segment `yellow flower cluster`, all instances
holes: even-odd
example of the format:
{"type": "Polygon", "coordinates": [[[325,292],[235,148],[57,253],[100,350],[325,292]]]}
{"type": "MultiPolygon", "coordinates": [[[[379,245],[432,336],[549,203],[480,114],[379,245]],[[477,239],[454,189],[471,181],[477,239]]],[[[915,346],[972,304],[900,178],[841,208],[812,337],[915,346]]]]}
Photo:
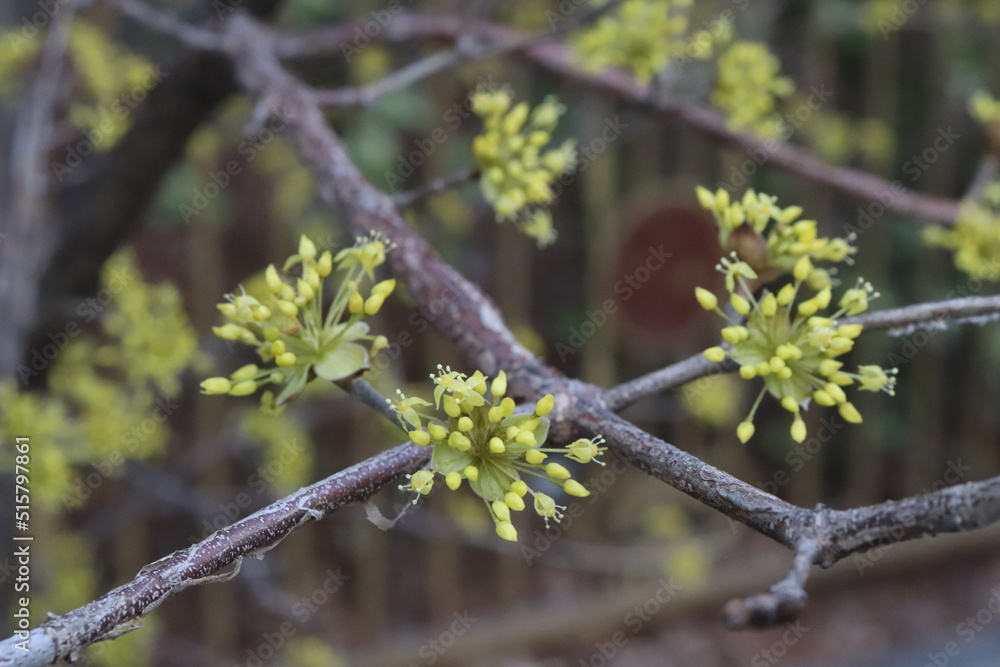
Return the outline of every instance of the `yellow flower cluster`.
{"type": "Polygon", "coordinates": [[[439,366],[437,375],[430,375],[435,383],[435,408],[445,410],[447,420],[422,412],[431,403],[418,397],[406,397],[399,391],[399,401],[390,402],[411,441],[420,446],[433,446],[431,468],[408,475],[409,484],[400,488],[425,496],[431,491],[436,475],[442,475],[449,489],[457,490],[465,478],[475,494],[486,503],[498,535],[505,540],[517,541],[517,532],[511,522],[511,512],[525,509],[525,495],[532,494],[534,511],[543,518],[560,520],[563,508],[552,497],[528,486],[521,476],[531,476],[556,484],[571,496],[586,497],[589,493],[561,463],[548,461],[549,454],[561,454],[580,463],[592,462],[603,449],[603,438],[579,439],[565,448],[543,448],[549,425],[547,417],[555,405],[551,393],[538,400],[532,412],[515,414],[515,401],[506,395],[506,375],[502,370],[490,384],[479,370],[470,376],[439,366]]]}
{"type": "MultiPolygon", "coordinates": [[[[748,189],[740,200],[732,201],[727,191],[721,188],[714,194],[706,188],[698,186],[696,192],[700,205],[712,213],[719,227],[719,242],[725,252],[735,252],[738,257],[765,280],[773,279],[778,274],[791,272],[801,258],[806,257],[813,261],[850,262],[857,249],[851,244],[853,234],[846,239],[819,237],[816,220],[799,220],[803,210],[800,206],[777,207],[776,197],[748,189]]],[[[831,284],[830,271],[813,266],[810,262],[811,270],[806,280],[813,288],[820,289],[831,284]]]]}
{"type": "Polygon", "coordinates": [[[994,152],[1000,147],[1000,101],[984,90],[978,90],[970,97],[968,105],[970,114],[984,127],[989,141],[994,152]]]}
{"type": "Polygon", "coordinates": [[[1000,121],[1000,101],[992,97],[989,93],[984,90],[978,90],[969,98],[969,110],[971,115],[978,121],[984,125],[1000,121]]]}
{"type": "Polygon", "coordinates": [[[982,203],[966,200],[960,204],[959,215],[954,226],[950,228],[935,226],[925,228],[923,236],[926,243],[952,250],[956,268],[980,279],[989,280],[1000,280],[1000,182],[995,182],[986,188],[982,203]]]}
{"type": "Polygon", "coordinates": [[[841,416],[848,422],[859,423],[863,420],[854,405],[848,401],[843,387],[857,383],[861,390],[894,392],[896,369],[885,370],[875,365],[861,365],[856,373],[845,372],[838,357],[851,350],[862,329],[860,324],[838,324],[837,318],[865,312],[870,299],[877,296],[870,283],[859,281],[856,287],[846,290],[839,302],[839,309],[828,316],[820,313],[831,305],[831,287],[826,285],[810,298],[802,300],[799,294],[814,269],[809,256],[800,257],[793,270],[793,282],[784,286],[776,294],[766,290],[756,299],[746,280],[758,277],[752,268],[732,255],[732,259],[724,258],[717,268],[726,274],[729,303],[742,320],[734,319],[720,309],[717,297],[704,288],[696,287],[695,296],[702,308],[715,311],[730,324],[720,332],[728,347],[717,346],[707,349],[703,355],[712,362],[721,362],[728,357],[738,364],[740,376],[748,380],[759,377],[765,382],[748,416],[737,428],[738,438],[745,443],[754,435],[753,417],[765,393],[770,393],[794,416],[790,434],[797,443],[806,438],[806,427],[801,413],[813,399],[822,406],[837,406],[841,416]]]}
{"type": "Polygon", "coordinates": [[[520,227],[521,231],[536,240],[541,247],[555,240],[550,212],[540,208],[553,200],[552,183],[559,177],[572,171],[575,165],[575,141],[567,140],[559,147],[541,151],[549,143],[554,129],[565,108],[550,96],[531,111],[526,101],[514,105],[509,92],[501,91],[475,93],[471,98],[472,110],[484,120],[484,132],[474,139],[472,147],[473,156],[482,173],[480,183],[484,196],[494,208],[498,221],[513,220],[524,210],[530,211],[527,220],[520,227]]]}
{"type": "Polygon", "coordinates": [[[764,44],[746,41],[736,41],[718,59],[718,79],[711,100],[714,106],[726,113],[728,127],[733,130],[748,130],[762,138],[774,138],[781,135],[783,119],[775,112],[777,98],[787,97],[795,90],[791,79],[780,76],[780,61],[770,53],[764,44]]]}
{"type": "MultiPolygon", "coordinates": [[[[58,334],[64,340],[53,339],[52,351],[45,354],[53,360],[48,378],[48,393],[20,391],[13,381],[0,382],[0,440],[13,442],[14,436],[31,433],[34,440],[47,445],[33,448],[33,484],[43,507],[76,507],[89,496],[92,489],[73,483],[74,466],[96,463],[105,477],[121,473],[126,459],[147,459],[165,450],[171,431],[165,422],[177,405],[169,399],[180,393],[179,376],[199,360],[196,334],[185,316],[179,292],[170,284],[149,285],[142,278],[133,253],[125,249],[112,256],[102,268],[102,302],[94,299],[82,304],[88,321],[102,312],[103,334],[99,337],[77,327],[58,334]]],[[[22,365],[17,368],[23,383],[40,374],[34,360],[30,366],[22,365]]]]}
{"type": "MultiPolygon", "coordinates": [[[[688,29],[691,0],[625,0],[615,11],[597,21],[593,27],[580,33],[574,41],[575,57],[584,69],[594,72],[610,67],[622,67],[630,70],[639,82],[647,83],[676,56],[685,51],[687,44],[684,36],[688,29]]],[[[702,57],[707,57],[708,52],[695,52],[702,57]]]]}
{"type": "MultiPolygon", "coordinates": [[[[166,283],[151,285],[138,280],[119,291],[115,296],[114,308],[109,309],[103,322],[103,328],[121,342],[115,345],[98,348],[96,357],[105,365],[115,366],[134,383],[150,381],[165,395],[172,396],[180,392],[179,374],[188,366],[202,361],[198,354],[198,338],[185,313],[181,294],[173,285],[166,283]]],[[[128,251],[121,251],[110,258],[102,268],[102,277],[105,284],[112,285],[120,277],[127,277],[138,271],[134,255],[128,251]]]]}
{"type": "Polygon", "coordinates": [[[372,336],[363,318],[376,314],[395,287],[395,279],[384,280],[373,285],[365,297],[360,290],[363,278],[374,280],[374,269],[382,264],[391,245],[384,237],[374,234],[358,239],[353,247],[342,250],[334,257],[329,251],[318,254],[315,244],[305,235],[301,236],[298,252],[285,262],[284,272],[299,266],[298,277],[285,282],[273,264],[266,269],[265,279],[269,295],[265,303],[245,293],[227,296],[227,301],[217,306],[230,323],[212,329],[218,337],[256,347],[260,359],[275,365],[263,369],[252,363],[239,369],[229,377],[212,377],[200,383],[205,394],[251,395],[263,384],[274,383],[283,387],[276,399],[270,391],[262,395],[262,406],[276,408],[298,395],[313,375],[332,382],[357,375],[368,368],[369,351],[357,341],[372,341],[370,354],[374,355],[389,344],[385,336],[372,336]],[[335,266],[343,275],[332,303],[324,315],[323,282],[333,271],[335,266]]]}

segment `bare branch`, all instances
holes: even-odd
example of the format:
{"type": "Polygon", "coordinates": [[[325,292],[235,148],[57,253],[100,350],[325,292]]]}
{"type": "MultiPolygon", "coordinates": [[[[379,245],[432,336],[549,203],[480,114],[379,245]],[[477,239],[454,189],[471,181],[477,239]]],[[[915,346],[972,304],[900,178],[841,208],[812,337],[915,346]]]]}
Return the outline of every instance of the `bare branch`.
{"type": "Polygon", "coordinates": [[[913,305],[890,309],[869,312],[842,320],[842,323],[861,323],[867,328],[888,328],[891,335],[901,335],[918,328],[942,328],[948,321],[981,324],[1000,318],[1000,295],[980,297],[967,297],[913,305]]]}
{"type": "Polygon", "coordinates": [[[28,654],[15,648],[16,636],[0,642],[0,666],[27,667],[50,664],[58,659],[75,661],[86,646],[120,634],[122,625],[146,614],[170,596],[188,587],[221,580],[217,572],[233,564],[237,569],[243,557],[262,558],[264,553],[308,521],[317,520],[347,504],[365,499],[403,475],[421,468],[429,461],[430,451],[407,443],[381,453],[303,489],[209,536],[197,544],[175,552],[143,568],[132,581],[109,592],[97,600],[68,613],[52,617],[30,632],[28,654]]]}
{"type": "MultiPolygon", "coordinates": [[[[850,168],[831,165],[788,143],[761,139],[728,129],[724,116],[717,111],[668,99],[662,95],[653,96],[648,89],[623,72],[612,70],[597,74],[589,74],[576,67],[568,48],[550,41],[544,41],[524,50],[526,57],[535,63],[574,82],[626,102],[634,104],[668,118],[682,121],[694,129],[719,141],[757,155],[763,155],[770,164],[864,202],[880,201],[893,212],[953,225],[958,213],[958,204],[955,200],[916,192],[872,174],[850,168]]],[[[488,23],[464,21],[458,17],[400,13],[377,38],[389,42],[421,39],[456,40],[466,31],[473,30],[477,35],[489,38],[498,47],[525,39],[520,33],[488,23]]],[[[277,39],[277,49],[282,57],[294,58],[311,57],[332,52],[339,46],[323,30],[306,33],[286,33],[277,39]]]]}
{"type": "Polygon", "coordinates": [[[208,51],[224,51],[223,46],[216,31],[204,29],[181,21],[171,14],[155,10],[146,4],[135,0],[103,0],[126,16],[146,27],[160,33],[173,37],[190,48],[208,51]]]}
{"type": "Polygon", "coordinates": [[[479,169],[465,169],[445,176],[434,179],[414,189],[392,195],[392,202],[400,209],[407,208],[423,198],[429,197],[461,184],[473,181],[479,178],[480,174],[479,169]]]}

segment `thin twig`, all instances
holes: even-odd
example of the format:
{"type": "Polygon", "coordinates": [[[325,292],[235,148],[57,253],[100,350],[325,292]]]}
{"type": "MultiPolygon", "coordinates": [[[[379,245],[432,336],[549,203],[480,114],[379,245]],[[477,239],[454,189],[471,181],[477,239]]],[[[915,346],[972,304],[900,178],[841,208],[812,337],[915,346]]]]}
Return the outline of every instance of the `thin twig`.
{"type": "Polygon", "coordinates": [[[221,580],[216,573],[248,556],[259,557],[309,520],[317,520],[346,504],[363,500],[405,474],[422,468],[429,458],[430,450],[407,443],[381,453],[303,489],[231,525],[217,531],[198,543],[169,555],[143,568],[132,581],[73,611],[52,617],[29,633],[27,654],[16,648],[17,636],[0,642],[0,666],[34,667],[54,663],[57,659],[75,661],[84,647],[107,638],[121,625],[146,614],[170,596],[188,587],[221,580]]]}
{"type": "Polygon", "coordinates": [[[414,189],[392,195],[392,201],[398,209],[405,209],[422,199],[432,196],[451,188],[478,179],[480,175],[480,170],[473,168],[458,171],[452,174],[436,178],[414,189]]]}
{"type": "MultiPolygon", "coordinates": [[[[876,175],[846,167],[831,165],[786,142],[759,139],[751,135],[731,130],[722,114],[717,111],[650,94],[649,89],[624,72],[613,70],[591,75],[577,67],[568,48],[547,39],[523,50],[526,57],[537,64],[576,83],[658,114],[665,118],[678,120],[724,144],[739,148],[755,159],[761,156],[770,164],[869,204],[876,202],[893,212],[939,222],[948,225],[953,224],[958,214],[958,202],[952,199],[911,191],[897,181],[891,182],[876,175]]],[[[463,21],[459,17],[401,13],[377,38],[387,42],[399,42],[409,40],[458,40],[465,31],[471,30],[500,47],[505,44],[520,44],[524,37],[518,32],[488,23],[463,21]]],[[[333,30],[340,30],[340,25],[325,35],[320,29],[304,33],[283,33],[277,37],[277,48],[282,57],[294,58],[313,57],[334,52],[339,46],[330,39],[333,30]]]]}
{"type": "Polygon", "coordinates": [[[144,3],[136,0],[103,0],[131,19],[144,26],[155,31],[172,37],[192,48],[206,51],[221,52],[225,50],[216,31],[208,30],[181,21],[171,14],[156,10],[144,3]]]}

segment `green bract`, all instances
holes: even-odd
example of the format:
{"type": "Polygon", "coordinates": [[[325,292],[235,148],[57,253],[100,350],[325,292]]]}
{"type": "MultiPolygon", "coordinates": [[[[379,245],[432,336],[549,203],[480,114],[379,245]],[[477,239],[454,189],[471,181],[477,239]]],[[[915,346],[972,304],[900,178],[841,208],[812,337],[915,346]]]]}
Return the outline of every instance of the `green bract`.
{"type": "Polygon", "coordinates": [[[299,251],[285,262],[284,272],[299,267],[300,275],[293,283],[284,281],[272,264],[264,274],[268,294],[263,301],[245,293],[227,296],[227,302],[218,305],[220,310],[231,322],[212,329],[218,337],[255,346],[262,361],[275,364],[264,369],[252,364],[243,367],[227,378],[209,378],[202,383],[203,392],[211,394],[249,395],[264,384],[273,383],[282,387],[276,398],[269,391],[262,398],[262,405],[277,407],[298,395],[313,376],[331,382],[355,376],[369,367],[369,356],[387,345],[385,336],[372,336],[363,317],[376,314],[395,287],[395,280],[384,280],[372,286],[366,298],[360,291],[363,279],[374,280],[374,269],[383,263],[390,246],[380,235],[360,238],[353,247],[341,250],[334,258],[328,250],[318,256],[315,244],[305,235],[300,238],[299,251]],[[332,303],[324,315],[323,282],[333,271],[334,264],[342,276],[332,303]],[[361,343],[371,341],[370,349],[361,343]]]}

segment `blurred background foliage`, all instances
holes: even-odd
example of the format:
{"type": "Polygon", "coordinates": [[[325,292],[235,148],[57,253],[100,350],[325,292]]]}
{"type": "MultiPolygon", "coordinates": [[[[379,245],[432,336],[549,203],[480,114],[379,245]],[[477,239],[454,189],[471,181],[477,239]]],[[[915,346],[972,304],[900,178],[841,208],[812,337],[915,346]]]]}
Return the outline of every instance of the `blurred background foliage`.
{"type": "MultiPolygon", "coordinates": [[[[247,98],[233,98],[193,135],[129,245],[108,262],[96,302],[75,307],[40,363],[0,384],[0,435],[31,434],[36,542],[34,616],[68,610],[131,578],[139,568],[305,485],[397,443],[402,434],[332,387],[315,384],[279,416],[262,415],[253,399],[199,396],[197,382],[255,361],[249,351],[211,336],[221,295],[261,282],[264,267],[289,255],[304,232],[324,250],[348,246],[337,213],[320,204],[314,182],[275,122],[261,124],[247,98]]],[[[549,532],[533,517],[522,517],[522,545],[500,544],[471,494],[432,495],[387,533],[366,522],[364,508],[351,507],[298,532],[230,583],[188,590],[144,620],[147,628],[86,652],[91,664],[486,665],[592,665],[595,650],[669,577],[682,593],[629,639],[610,664],[744,665],[781,634],[723,634],[714,613],[728,596],[764,588],[779,577],[789,554],[647,476],[618,464],[587,472],[594,498],[581,501],[582,513],[549,532]],[[484,620],[441,652],[458,611],[484,620]],[[329,591],[333,572],[347,575],[329,591]]],[[[510,224],[498,225],[474,182],[417,202],[406,217],[456,268],[490,292],[522,343],[567,374],[607,387],[696,353],[716,340],[718,323],[693,300],[693,286],[719,287],[717,234],[696,203],[694,185],[755,187],[819,220],[821,235],[840,236],[861,226],[857,263],[839,277],[847,285],[861,274],[882,292],[875,309],[996,290],[996,285],[959,272],[947,251],[922,244],[922,223],[850,200],[691,131],[553,77],[514,57],[469,64],[384,97],[366,109],[331,109],[327,116],[363,172],[379,187],[408,189],[474,165],[469,147],[481,124],[468,110],[467,95],[486,79],[534,105],[553,93],[567,108],[553,141],[574,138],[586,160],[551,206],[559,240],[541,251],[510,224]],[[640,270],[655,247],[671,254],[658,270],[640,270]],[[445,138],[420,152],[437,127],[445,138]]],[[[728,12],[732,33],[652,82],[660,92],[692,103],[761,111],[731,122],[769,137],[791,124],[790,140],[832,163],[864,169],[917,190],[959,199],[967,192],[990,140],[990,122],[970,116],[968,101],[978,91],[1000,95],[1000,4],[986,0],[756,2],[715,0],[684,10],[686,25],[669,24],[677,56],[728,12]],[[715,64],[731,40],[760,43],[746,68],[765,67],[774,95],[734,88],[719,96],[715,64]],[[958,139],[930,153],[943,130],[958,139]],[[808,103],[817,90],[830,91],[818,109],[808,103]]],[[[637,403],[624,414],[644,428],[745,480],[801,505],[856,506],[998,474],[1000,331],[987,325],[890,338],[879,331],[862,336],[851,357],[901,367],[896,398],[857,396],[865,425],[824,431],[823,411],[807,414],[810,434],[831,433],[794,447],[779,407],[764,403],[754,441],[741,447],[732,431],[751,395],[735,377],[711,377],[637,403]],[[971,468],[955,480],[956,460],[971,468]]],[[[908,589],[869,576],[849,560],[818,581],[806,625],[825,628],[789,650],[799,664],[850,664],[943,635],[976,604],[974,592],[1000,575],[978,536],[946,551],[935,542],[898,546],[917,577],[942,563],[967,575],[957,581],[941,573],[918,593],[937,604],[916,619],[899,610],[908,589]]],[[[72,83],[61,96],[52,164],[57,172],[81,141],[107,152],[129,128],[130,105],[150,83],[151,67],[177,49],[171,41],[128,24],[107,7],[95,6],[74,22],[65,61],[72,83]]],[[[440,363],[471,372],[401,286],[376,319],[391,343],[366,376],[382,392],[428,393],[428,374],[440,363]]],[[[348,58],[325,58],[299,73],[315,86],[334,87],[371,82],[434,51],[436,45],[369,45],[348,58]]],[[[0,94],[5,107],[15,107],[33,78],[41,36],[25,37],[16,19],[0,37],[0,94]]],[[[372,17],[384,4],[290,0],[279,23],[299,27],[372,17]]],[[[524,29],[543,29],[575,3],[517,1],[496,5],[496,21],[524,29]]],[[[584,50],[616,40],[613,25],[588,40],[579,30],[563,40],[584,50]]],[[[373,502],[394,517],[410,498],[386,489],[373,502]]],[[[463,4],[422,2],[421,11],[462,13],[463,4]]],[[[167,0],[160,7],[184,15],[195,3],[167,0]]]]}

